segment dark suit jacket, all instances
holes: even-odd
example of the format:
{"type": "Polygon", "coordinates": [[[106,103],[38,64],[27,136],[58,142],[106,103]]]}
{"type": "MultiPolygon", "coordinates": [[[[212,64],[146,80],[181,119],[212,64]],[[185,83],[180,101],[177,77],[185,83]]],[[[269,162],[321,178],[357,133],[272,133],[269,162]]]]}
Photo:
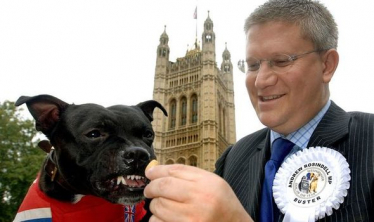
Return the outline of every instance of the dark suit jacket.
{"type": "MultiPolygon", "coordinates": [[[[332,102],[330,107],[318,125],[311,137],[309,142],[308,147],[321,146],[332,148],[341,153],[348,161],[351,172],[350,188],[346,197],[338,210],[334,210],[332,215],[324,218],[318,221],[329,221],[340,222],[347,221],[352,222],[357,221],[374,222],[374,115],[360,112],[346,112],[332,102]]],[[[216,173],[222,177],[228,182],[247,211],[255,221],[259,220],[259,210],[261,193],[261,189],[264,177],[264,166],[266,162],[270,157],[270,129],[265,128],[243,138],[231,147],[227,149],[216,163],[216,173]]]]}

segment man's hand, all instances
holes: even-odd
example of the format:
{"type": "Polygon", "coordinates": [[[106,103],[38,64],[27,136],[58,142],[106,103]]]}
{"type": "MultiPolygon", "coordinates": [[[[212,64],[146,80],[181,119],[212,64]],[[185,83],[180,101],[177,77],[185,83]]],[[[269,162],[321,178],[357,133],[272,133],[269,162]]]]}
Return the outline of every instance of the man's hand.
{"type": "Polygon", "coordinates": [[[210,222],[230,222],[241,221],[239,222],[253,221],[247,213],[228,184],[220,177],[215,174],[195,167],[183,165],[157,165],[146,171],[146,177],[150,179],[151,183],[145,188],[144,193],[147,198],[153,198],[150,204],[150,209],[153,215],[150,221],[154,222],[158,221],[169,222],[199,221],[210,222]]]}

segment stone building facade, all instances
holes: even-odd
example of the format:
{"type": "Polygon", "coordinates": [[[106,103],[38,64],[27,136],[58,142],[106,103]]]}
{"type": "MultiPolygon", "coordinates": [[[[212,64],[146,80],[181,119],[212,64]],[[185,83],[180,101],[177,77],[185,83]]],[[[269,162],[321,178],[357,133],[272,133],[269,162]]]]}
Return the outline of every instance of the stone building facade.
{"type": "Polygon", "coordinates": [[[155,132],[154,148],[158,159],[161,164],[170,164],[177,163],[195,166],[213,172],[216,160],[228,146],[236,142],[234,93],[233,80],[233,67],[230,53],[227,49],[227,44],[222,56],[222,62],[219,68],[216,62],[216,38],[213,28],[213,23],[208,14],[207,18],[204,23],[204,31],[202,35],[202,48],[196,39],[193,49],[187,51],[184,57],[177,58],[175,62],[169,61],[170,49],[168,45],[169,38],[165,30],[160,37],[160,42],[157,48],[157,53],[154,83],[153,99],[161,103],[168,112],[168,117],[164,117],[162,113],[156,109],[154,115],[153,127],[155,132]]]}

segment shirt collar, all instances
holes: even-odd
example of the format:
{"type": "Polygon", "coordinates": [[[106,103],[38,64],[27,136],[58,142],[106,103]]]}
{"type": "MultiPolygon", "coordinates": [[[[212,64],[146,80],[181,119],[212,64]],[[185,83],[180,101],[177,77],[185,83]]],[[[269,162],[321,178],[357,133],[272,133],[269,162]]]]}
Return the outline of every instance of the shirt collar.
{"type": "Polygon", "coordinates": [[[286,136],[283,135],[271,130],[271,144],[272,144],[274,140],[280,137],[287,139],[295,144],[301,148],[306,148],[311,136],[316,128],[318,124],[323,117],[327,111],[331,104],[331,100],[328,100],[328,101],[325,105],[314,118],[302,127],[286,136]]]}

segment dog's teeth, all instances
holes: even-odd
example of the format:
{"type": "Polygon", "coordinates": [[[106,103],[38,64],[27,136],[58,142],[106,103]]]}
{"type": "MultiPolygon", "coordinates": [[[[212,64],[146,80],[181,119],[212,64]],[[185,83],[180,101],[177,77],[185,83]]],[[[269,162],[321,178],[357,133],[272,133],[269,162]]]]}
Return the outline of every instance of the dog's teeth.
{"type": "Polygon", "coordinates": [[[120,184],[122,180],[121,177],[124,178],[122,176],[118,176],[117,179],[117,185],[119,185],[120,184]]]}
{"type": "Polygon", "coordinates": [[[123,185],[127,185],[127,184],[124,177],[122,175],[121,180],[121,181],[123,185]]]}
{"type": "Polygon", "coordinates": [[[127,179],[136,180],[140,180],[145,178],[143,176],[135,175],[127,175],[126,179],[127,177],[127,179]]]}

